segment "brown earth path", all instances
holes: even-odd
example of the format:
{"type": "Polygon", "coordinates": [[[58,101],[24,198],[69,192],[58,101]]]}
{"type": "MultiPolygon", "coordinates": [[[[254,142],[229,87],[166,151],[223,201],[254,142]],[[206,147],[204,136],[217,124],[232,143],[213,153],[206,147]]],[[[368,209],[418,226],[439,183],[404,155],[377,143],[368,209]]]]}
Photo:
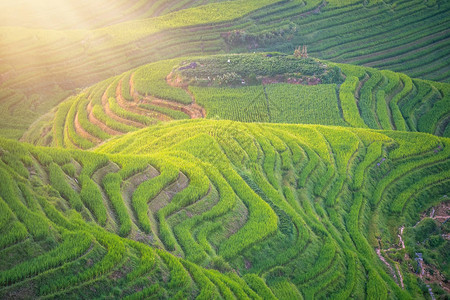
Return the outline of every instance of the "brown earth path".
{"type": "Polygon", "coordinates": [[[102,97],[102,105],[105,112],[108,117],[126,125],[138,128],[142,128],[146,126],[145,125],[141,123],[137,122],[127,119],[121,117],[112,112],[109,106],[108,97],[106,91],[109,89],[106,89],[102,97]]]}
{"type": "Polygon", "coordinates": [[[79,112],[78,111],[75,115],[74,124],[76,133],[82,137],[96,144],[100,143],[101,141],[100,139],[92,135],[83,128],[80,123],[79,120],[78,116],[79,112]]]}
{"type": "Polygon", "coordinates": [[[91,102],[90,102],[87,107],[88,115],[88,120],[94,125],[98,127],[103,131],[110,135],[122,135],[123,133],[119,131],[117,131],[109,127],[105,124],[99,120],[95,117],[92,110],[92,106],[91,102]]]}
{"type": "Polygon", "coordinates": [[[182,88],[191,96],[192,103],[188,105],[184,104],[174,101],[162,99],[152,96],[141,97],[134,87],[134,72],[130,77],[130,93],[133,98],[135,102],[144,101],[147,103],[169,109],[181,111],[190,116],[191,119],[204,118],[206,115],[206,111],[200,106],[196,103],[194,97],[187,89],[187,87],[183,87],[176,84],[172,82],[170,73],[166,78],[166,82],[173,87],[182,88]]]}
{"type": "MultiPolygon", "coordinates": [[[[119,81],[119,82],[116,89],[116,98],[118,105],[124,109],[137,114],[142,115],[153,118],[157,118],[161,121],[169,121],[173,119],[162,113],[146,109],[144,109],[138,106],[140,101],[136,101],[136,100],[133,96],[134,101],[126,101],[122,95],[122,83],[123,79],[119,81]]],[[[131,87],[130,90],[130,94],[132,94],[131,91],[131,87]]]]}

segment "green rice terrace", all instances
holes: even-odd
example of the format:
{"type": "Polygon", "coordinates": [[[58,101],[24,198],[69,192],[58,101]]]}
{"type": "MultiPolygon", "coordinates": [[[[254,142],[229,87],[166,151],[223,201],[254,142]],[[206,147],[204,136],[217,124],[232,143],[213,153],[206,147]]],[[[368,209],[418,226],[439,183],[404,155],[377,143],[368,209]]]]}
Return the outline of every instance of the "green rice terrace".
{"type": "Polygon", "coordinates": [[[0,299],[414,299],[450,299],[450,104],[449,59],[450,1],[437,0],[327,0],[201,0],[89,0],[24,0],[0,3],[0,299]]]}
{"type": "Polygon", "coordinates": [[[163,0],[153,1],[148,0],[130,1],[118,0],[62,1],[69,3],[65,8],[61,1],[41,0],[41,7],[29,0],[0,3],[0,85],[2,90],[0,111],[7,112],[0,119],[1,135],[18,139],[34,121],[56,104],[80,88],[91,85],[148,63],[183,56],[243,52],[280,51],[290,55],[298,45],[306,45],[310,56],[339,63],[348,63],[402,72],[412,77],[449,83],[449,42],[450,2],[445,0],[347,0],[343,1],[301,0],[244,0],[222,1],[163,0]],[[24,2],[37,9],[32,18],[28,10],[24,22],[16,14],[24,9],[16,8],[24,2]],[[54,16],[67,11],[70,7],[70,17],[65,18],[54,16]],[[13,103],[22,103],[17,108],[13,103]]]}
{"type": "Polygon", "coordinates": [[[311,58],[303,59],[277,53],[258,53],[253,54],[225,55],[183,58],[149,64],[101,82],[64,101],[44,118],[45,122],[38,122],[29,129],[22,139],[37,144],[89,149],[112,137],[170,120],[205,118],[214,119],[224,119],[246,122],[299,123],[432,133],[439,136],[450,137],[450,84],[413,79],[404,74],[348,65],[330,63],[311,58]]]}

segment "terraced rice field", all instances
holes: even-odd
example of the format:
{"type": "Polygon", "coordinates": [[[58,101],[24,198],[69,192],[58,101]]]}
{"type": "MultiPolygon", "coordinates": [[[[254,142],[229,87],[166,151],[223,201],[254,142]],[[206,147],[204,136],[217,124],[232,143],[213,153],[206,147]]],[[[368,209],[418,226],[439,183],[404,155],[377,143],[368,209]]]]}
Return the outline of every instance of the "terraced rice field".
{"type": "Polygon", "coordinates": [[[106,296],[140,298],[151,295],[155,297],[206,298],[280,298],[301,294],[305,298],[332,298],[364,297],[385,298],[389,293],[400,298],[416,297],[418,286],[404,259],[397,261],[399,268],[395,268],[390,256],[383,251],[386,262],[381,261],[375,250],[397,243],[397,227],[415,222],[415,214],[440,201],[441,193],[448,189],[448,171],[435,172],[448,169],[450,140],[426,134],[306,125],[251,124],[226,121],[192,120],[161,124],[114,139],[98,148],[95,153],[36,147],[7,140],[1,140],[0,193],[2,208],[0,294],[2,298],[17,295],[32,297],[93,297],[106,296]],[[19,259],[12,267],[4,265],[13,255],[19,259]]]}
{"type": "MultiPolygon", "coordinates": [[[[206,22],[198,21],[198,14],[203,11],[203,6],[190,7],[206,3],[205,1],[157,1],[153,4],[148,1],[130,2],[116,1],[108,9],[118,9],[127,5],[127,14],[110,19],[101,27],[102,22],[87,15],[88,20],[93,19],[90,29],[52,31],[39,29],[2,27],[0,31],[2,38],[0,49],[2,64],[0,69],[2,89],[10,89],[0,102],[3,112],[10,107],[6,104],[18,99],[31,108],[24,112],[18,111],[13,113],[13,120],[20,120],[31,112],[35,114],[27,123],[27,127],[49,108],[41,106],[32,96],[44,94],[46,99],[52,99],[53,106],[64,98],[63,93],[88,86],[139,66],[164,59],[192,55],[202,55],[228,52],[281,51],[290,55],[298,45],[306,45],[311,56],[336,62],[357,64],[403,72],[412,77],[447,82],[449,78],[448,61],[449,49],[448,42],[449,6],[448,1],[338,1],[323,2],[318,0],[305,2],[296,0],[292,1],[245,1],[245,11],[242,4],[228,8],[226,16],[215,12],[224,2],[210,3],[208,14],[212,19],[206,22]],[[143,18],[154,15],[162,16],[167,25],[159,31],[148,31],[158,19],[147,19],[150,23],[142,22],[143,18]],[[195,21],[187,27],[185,23],[177,21],[182,18],[191,18],[195,21]],[[183,13],[164,14],[181,9],[183,13]],[[116,23],[122,20],[129,20],[129,22],[116,23]]],[[[19,139],[25,128],[10,127],[5,121],[2,135],[19,139]]],[[[7,17],[9,10],[4,10],[7,17]]]]}
{"type": "MultiPolygon", "coordinates": [[[[310,85],[279,83],[248,85],[241,87],[210,87],[188,86],[175,83],[172,73],[181,63],[202,61],[202,57],[196,57],[157,62],[141,67],[104,81],[87,89],[78,95],[70,98],[58,106],[52,122],[40,130],[40,135],[32,134],[35,129],[30,130],[30,141],[39,144],[50,144],[71,148],[89,149],[112,137],[171,120],[205,118],[217,118],[249,122],[296,123],[317,124],[404,131],[423,132],[449,137],[450,105],[450,93],[449,84],[413,79],[404,74],[342,64],[335,65],[340,69],[341,83],[310,85]]],[[[213,61],[225,57],[244,60],[254,57],[270,63],[270,59],[262,54],[233,56],[212,56],[206,58],[213,61]]],[[[197,67],[199,73],[202,67],[197,67]]]]}
{"type": "Polygon", "coordinates": [[[38,1],[0,3],[0,299],[412,299],[445,299],[449,298],[450,216],[450,88],[448,67],[449,1],[437,0],[345,0],[250,0],[149,0],[38,1]]]}

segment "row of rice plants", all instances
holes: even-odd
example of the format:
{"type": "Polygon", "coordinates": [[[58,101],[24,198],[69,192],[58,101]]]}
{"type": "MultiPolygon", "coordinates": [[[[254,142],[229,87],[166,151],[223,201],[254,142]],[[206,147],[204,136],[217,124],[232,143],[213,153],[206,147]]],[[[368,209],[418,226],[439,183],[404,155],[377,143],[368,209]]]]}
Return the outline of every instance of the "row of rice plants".
{"type": "Polygon", "coordinates": [[[339,90],[339,96],[341,103],[342,108],[343,116],[346,122],[348,122],[351,126],[356,127],[367,128],[367,126],[364,122],[359,113],[359,109],[358,109],[355,97],[354,97],[356,89],[359,83],[358,77],[354,76],[347,76],[346,80],[341,86],[339,90]]]}

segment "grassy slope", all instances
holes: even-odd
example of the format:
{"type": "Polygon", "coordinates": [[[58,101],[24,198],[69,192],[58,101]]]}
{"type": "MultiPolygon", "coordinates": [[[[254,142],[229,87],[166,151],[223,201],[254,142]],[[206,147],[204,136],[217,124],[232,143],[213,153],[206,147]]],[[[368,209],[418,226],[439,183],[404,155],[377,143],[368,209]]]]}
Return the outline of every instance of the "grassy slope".
{"type": "Polygon", "coordinates": [[[252,124],[227,121],[189,120],[159,125],[113,139],[97,149],[96,153],[35,147],[6,140],[1,141],[1,204],[2,220],[10,220],[0,223],[2,262],[0,295],[6,296],[18,293],[32,297],[48,295],[63,297],[74,295],[97,296],[124,296],[140,291],[164,298],[176,295],[191,298],[201,295],[209,298],[218,293],[238,298],[260,294],[281,296],[300,293],[307,298],[330,295],[340,298],[367,294],[384,299],[390,293],[404,299],[422,297],[422,293],[402,255],[411,249],[397,249],[397,259],[404,279],[405,291],[377,256],[374,249],[379,247],[377,237],[385,250],[398,242],[397,231],[400,226],[414,224],[422,210],[441,201],[448,184],[448,175],[440,170],[449,164],[450,140],[426,134],[305,125],[252,124]],[[17,263],[10,257],[20,245],[24,250],[17,263]],[[426,202],[420,193],[410,194],[414,189],[427,190],[426,202]],[[165,249],[185,259],[179,259],[153,247],[165,249]],[[74,249],[67,243],[80,240],[74,249]],[[237,269],[241,277],[227,271],[237,269]],[[218,269],[222,274],[206,269],[202,267],[218,269]]]}
{"type": "MultiPolygon", "coordinates": [[[[306,5],[301,1],[296,0],[262,7],[273,2],[245,1],[245,6],[239,6],[237,10],[229,9],[218,14],[213,12],[227,3],[221,2],[178,12],[160,17],[163,32],[156,33],[144,24],[157,22],[158,18],[133,21],[93,30],[69,30],[58,31],[12,27],[1,27],[2,40],[0,51],[3,60],[0,69],[3,85],[2,90],[11,89],[1,100],[2,112],[8,109],[8,103],[20,99],[29,108],[25,113],[13,112],[14,120],[28,119],[27,126],[48,110],[48,106],[33,106],[36,95],[52,100],[53,105],[61,100],[61,92],[87,86],[135,67],[157,60],[193,54],[207,54],[230,51],[280,50],[290,54],[299,44],[307,44],[309,53],[314,56],[340,62],[349,62],[399,71],[421,78],[448,81],[448,39],[446,31],[448,22],[448,3],[444,1],[427,2],[419,1],[400,1],[392,3],[369,1],[365,6],[359,1],[331,2],[324,7],[319,8],[321,1],[308,1],[306,5]],[[179,27],[181,21],[187,14],[193,26],[179,27]],[[206,11],[210,20],[204,23],[203,18],[192,18],[206,11]],[[239,36],[231,41],[227,36],[236,32],[239,36]],[[135,29],[123,35],[123,28],[131,28],[135,29]],[[362,28],[356,32],[349,32],[349,28],[362,28]]],[[[2,135],[17,138],[24,132],[24,128],[16,128],[3,124],[2,135]]],[[[180,3],[169,1],[161,12],[168,12],[193,5],[193,2],[180,3]]],[[[135,6],[129,8],[128,20],[138,19],[146,16],[133,13],[138,5],[147,6],[146,1],[140,1],[135,6]]],[[[109,8],[115,9],[124,3],[117,3],[109,8]]]]}
{"type": "MultiPolygon", "coordinates": [[[[412,227],[425,209],[445,200],[449,189],[449,138],[450,131],[448,110],[449,84],[420,80],[389,71],[339,65],[346,78],[342,85],[317,87],[267,85],[263,90],[266,102],[252,107],[252,121],[305,122],[339,125],[347,123],[349,127],[273,124],[207,120],[188,120],[157,124],[162,121],[202,115],[201,109],[190,104],[191,96],[183,89],[166,85],[165,77],[182,59],[152,64],[111,78],[115,74],[162,58],[229,51],[279,50],[291,53],[294,46],[307,43],[310,54],[336,61],[377,66],[444,81],[448,80],[447,59],[448,3],[439,1],[386,1],[330,1],[324,8],[321,1],[290,1],[250,11],[269,2],[245,2],[246,8],[211,14],[221,3],[179,12],[160,18],[161,33],[139,26],[140,30],[125,36],[120,28],[153,23],[155,19],[125,23],[93,31],[54,31],[2,28],[1,103],[5,116],[0,120],[0,135],[18,138],[32,121],[67,96],[67,91],[109,78],[62,103],[26,134],[28,141],[74,148],[89,148],[116,135],[132,132],[105,142],[93,152],[36,147],[0,139],[0,298],[70,297],[191,298],[297,298],[387,298],[410,299],[425,297],[424,287],[411,271],[411,259],[419,248],[409,233],[406,250],[397,247],[400,226],[412,227]],[[324,92],[311,113],[296,114],[299,104],[297,94],[310,96],[314,88],[324,92]],[[184,28],[179,21],[188,14],[204,13],[206,8],[210,20],[190,19],[192,27],[184,28]],[[138,103],[156,98],[162,102],[145,106],[138,103]],[[387,264],[377,258],[378,247],[387,264]],[[349,34],[347,28],[361,28],[349,34]],[[234,34],[242,35],[235,44],[234,34]],[[318,114],[317,107],[328,111],[318,114]],[[135,130],[153,124],[149,129],[135,130]]],[[[448,241],[424,256],[434,265],[444,267],[448,241]]],[[[216,113],[220,116],[243,121],[237,112],[242,109],[242,102],[216,113]]],[[[224,99],[234,97],[235,90],[220,90],[224,99]]],[[[165,12],[181,8],[171,1],[165,12]]],[[[206,88],[196,90],[198,95],[212,92],[206,88]]],[[[443,292],[437,286],[432,289],[438,295],[443,292]]]]}
{"type": "MultiPolygon", "coordinates": [[[[290,56],[268,57],[262,53],[252,54],[188,57],[154,63],[140,67],[90,87],[78,95],[75,101],[71,98],[58,108],[54,120],[43,126],[39,122],[28,131],[25,140],[39,144],[64,145],[69,138],[75,146],[87,149],[114,135],[136,130],[140,127],[166,120],[203,117],[199,106],[192,107],[193,100],[204,108],[207,117],[249,122],[295,123],[331,125],[378,129],[427,132],[441,136],[448,136],[450,84],[413,79],[403,74],[343,64],[326,63],[331,70],[335,65],[340,70],[332,84],[321,84],[312,86],[281,83],[262,84],[257,82],[241,87],[241,77],[246,81],[250,74],[273,77],[280,75],[309,72],[311,62],[303,62],[290,56]],[[169,74],[177,80],[178,65],[195,63],[199,65],[188,74],[187,82],[172,87],[166,80],[169,74]],[[229,74],[235,74],[239,80],[232,85],[226,84],[214,88],[215,82],[222,80],[229,74]],[[79,126],[72,127],[77,110],[79,126]],[[101,121],[100,125],[92,119],[92,115],[101,121]],[[72,106],[72,114],[68,109],[67,105],[72,106]],[[296,68],[291,67],[293,63],[299,64],[296,68]],[[275,64],[277,68],[267,68],[275,64]],[[189,82],[194,85],[185,87],[189,82]]],[[[313,61],[312,75],[319,72],[316,67],[326,65],[323,61],[313,61]]]]}

